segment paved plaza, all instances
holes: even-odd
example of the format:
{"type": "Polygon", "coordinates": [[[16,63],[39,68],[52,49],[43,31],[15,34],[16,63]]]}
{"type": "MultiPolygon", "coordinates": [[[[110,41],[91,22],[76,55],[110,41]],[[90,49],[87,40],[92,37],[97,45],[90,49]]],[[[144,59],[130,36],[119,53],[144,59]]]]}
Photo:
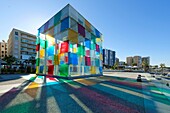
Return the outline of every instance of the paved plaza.
{"type": "Polygon", "coordinates": [[[48,113],[109,113],[168,113],[170,110],[170,99],[169,101],[170,88],[164,86],[160,86],[155,79],[151,77],[150,74],[142,73],[115,72],[114,72],[104,72],[104,76],[84,78],[71,80],[58,79],[50,77],[36,76],[34,74],[21,76],[12,80],[0,81],[0,113],[48,113]],[[139,74],[142,74],[142,82],[137,82],[136,79],[139,74]]]}

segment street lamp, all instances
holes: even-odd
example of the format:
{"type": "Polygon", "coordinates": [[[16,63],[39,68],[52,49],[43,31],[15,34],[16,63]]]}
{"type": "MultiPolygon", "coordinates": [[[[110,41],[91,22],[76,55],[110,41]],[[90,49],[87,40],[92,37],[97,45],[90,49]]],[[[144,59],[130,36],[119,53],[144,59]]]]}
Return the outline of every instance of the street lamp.
{"type": "Polygon", "coordinates": [[[0,75],[1,73],[1,62],[2,60],[0,58],[0,75]]]}

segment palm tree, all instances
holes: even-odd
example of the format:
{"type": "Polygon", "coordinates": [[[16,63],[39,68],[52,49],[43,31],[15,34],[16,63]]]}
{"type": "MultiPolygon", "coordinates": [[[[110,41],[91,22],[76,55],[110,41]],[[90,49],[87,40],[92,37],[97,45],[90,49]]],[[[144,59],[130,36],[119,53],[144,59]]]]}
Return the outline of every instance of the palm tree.
{"type": "Polygon", "coordinates": [[[137,63],[134,63],[131,65],[136,66],[137,66],[137,63]]]}
{"type": "Polygon", "coordinates": [[[149,70],[149,64],[145,61],[143,61],[142,64],[142,66],[145,72],[149,70]]]}
{"type": "Polygon", "coordinates": [[[160,66],[162,70],[162,74],[163,72],[163,68],[166,67],[165,64],[161,63],[160,66]]]}
{"type": "Polygon", "coordinates": [[[118,67],[118,62],[115,62],[114,66],[112,67],[115,69],[119,68],[118,67]]]}
{"type": "Polygon", "coordinates": [[[34,72],[32,71],[33,69],[34,64],[35,66],[36,61],[35,57],[31,56],[30,58],[29,56],[29,63],[31,63],[31,72],[34,72]]]}
{"type": "Polygon", "coordinates": [[[27,68],[29,61],[28,59],[27,59],[22,62],[26,64],[25,67],[26,70],[24,71],[28,72],[27,68]]]}

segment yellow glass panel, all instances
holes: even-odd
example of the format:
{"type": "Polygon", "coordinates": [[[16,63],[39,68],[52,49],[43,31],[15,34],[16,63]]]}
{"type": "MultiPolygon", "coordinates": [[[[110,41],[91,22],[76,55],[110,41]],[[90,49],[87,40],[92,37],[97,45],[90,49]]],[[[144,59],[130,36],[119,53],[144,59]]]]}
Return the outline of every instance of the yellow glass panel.
{"type": "Polygon", "coordinates": [[[54,58],[54,65],[59,65],[59,55],[56,55],[55,53],[54,58]]]}
{"type": "Polygon", "coordinates": [[[73,53],[76,53],[77,52],[77,48],[73,48],[73,53]]]}
{"type": "Polygon", "coordinates": [[[74,43],[78,44],[78,33],[72,30],[69,30],[68,36],[68,40],[74,43]]]}
{"type": "Polygon", "coordinates": [[[45,51],[46,50],[42,49],[40,51],[40,58],[43,58],[45,55],[45,51]]]}
{"type": "Polygon", "coordinates": [[[86,29],[89,31],[91,31],[91,25],[86,19],[85,21],[86,29]]]}
{"type": "Polygon", "coordinates": [[[40,73],[39,72],[39,66],[36,66],[36,74],[40,73]]]}
{"type": "Polygon", "coordinates": [[[50,44],[55,45],[55,38],[49,35],[46,35],[46,38],[50,44]]]}
{"type": "Polygon", "coordinates": [[[103,60],[103,56],[104,55],[100,54],[100,60],[103,60]]]}
{"type": "Polygon", "coordinates": [[[91,73],[92,74],[96,74],[96,67],[95,66],[91,66],[91,71],[90,69],[91,73]]]}
{"type": "Polygon", "coordinates": [[[101,39],[100,38],[96,38],[96,42],[101,42],[101,39]]]}

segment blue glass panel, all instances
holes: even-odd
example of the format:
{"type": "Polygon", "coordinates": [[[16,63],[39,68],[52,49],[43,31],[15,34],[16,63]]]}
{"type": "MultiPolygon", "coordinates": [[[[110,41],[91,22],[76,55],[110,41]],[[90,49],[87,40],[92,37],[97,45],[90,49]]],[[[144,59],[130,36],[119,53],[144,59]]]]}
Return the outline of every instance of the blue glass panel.
{"type": "Polygon", "coordinates": [[[54,46],[50,46],[47,51],[48,55],[49,56],[53,56],[54,54],[54,46]]]}
{"type": "Polygon", "coordinates": [[[60,65],[64,64],[64,61],[60,61],[60,65]]]}
{"type": "Polygon", "coordinates": [[[68,64],[78,65],[78,58],[77,54],[73,53],[70,53],[69,51],[68,56],[68,64]]]}
{"type": "Polygon", "coordinates": [[[90,40],[86,39],[85,42],[85,47],[90,48],[91,47],[91,43],[90,40]]]}
{"type": "Polygon", "coordinates": [[[99,67],[99,68],[100,73],[104,72],[102,71],[102,67],[99,67]]]}
{"type": "Polygon", "coordinates": [[[61,31],[63,31],[69,28],[69,18],[68,17],[64,19],[61,21],[61,31]]]}
{"type": "Polygon", "coordinates": [[[40,66],[40,73],[43,73],[44,66],[40,66]]]}
{"type": "Polygon", "coordinates": [[[96,28],[95,30],[96,35],[99,39],[100,37],[100,33],[96,28]]]}
{"type": "Polygon", "coordinates": [[[77,54],[74,54],[73,52],[72,59],[72,64],[74,65],[78,65],[78,58],[77,54]]]}

